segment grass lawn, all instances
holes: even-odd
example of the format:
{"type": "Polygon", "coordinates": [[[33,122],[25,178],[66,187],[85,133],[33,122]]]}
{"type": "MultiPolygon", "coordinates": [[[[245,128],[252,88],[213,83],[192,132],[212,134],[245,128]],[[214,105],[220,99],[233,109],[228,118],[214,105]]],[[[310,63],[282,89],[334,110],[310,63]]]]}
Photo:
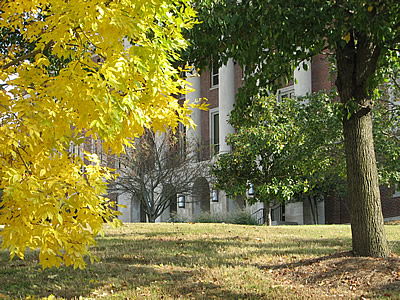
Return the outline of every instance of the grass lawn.
{"type": "Polygon", "coordinates": [[[106,236],[98,238],[98,246],[92,249],[102,262],[89,265],[84,271],[71,268],[50,269],[42,270],[38,263],[37,252],[28,253],[24,261],[17,259],[10,261],[7,251],[0,252],[0,298],[24,298],[31,296],[37,298],[53,295],[60,298],[151,299],[302,299],[364,299],[375,298],[400,299],[400,247],[400,225],[387,225],[386,230],[393,254],[387,259],[358,258],[350,256],[351,242],[350,227],[345,225],[293,226],[278,226],[274,227],[221,224],[164,224],[129,224],[117,229],[106,228],[106,236]]]}

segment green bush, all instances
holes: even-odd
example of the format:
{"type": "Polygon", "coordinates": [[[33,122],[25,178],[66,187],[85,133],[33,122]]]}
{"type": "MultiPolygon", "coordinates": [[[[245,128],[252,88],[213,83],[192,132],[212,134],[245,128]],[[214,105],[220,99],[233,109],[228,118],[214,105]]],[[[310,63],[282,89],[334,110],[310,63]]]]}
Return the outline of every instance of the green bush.
{"type": "Polygon", "coordinates": [[[222,223],[226,222],[225,218],[223,215],[219,214],[212,214],[209,212],[204,212],[199,215],[195,217],[194,216],[193,222],[200,223],[222,223]]]}
{"type": "Polygon", "coordinates": [[[257,220],[253,217],[249,211],[245,209],[241,209],[234,212],[222,214],[214,214],[207,212],[201,214],[195,217],[193,221],[199,223],[228,223],[232,224],[251,225],[257,225],[257,220]]]}
{"type": "Polygon", "coordinates": [[[229,220],[228,223],[236,224],[249,225],[258,225],[257,220],[251,214],[248,210],[242,209],[243,210],[238,210],[231,214],[230,215],[228,219],[229,220]]]}

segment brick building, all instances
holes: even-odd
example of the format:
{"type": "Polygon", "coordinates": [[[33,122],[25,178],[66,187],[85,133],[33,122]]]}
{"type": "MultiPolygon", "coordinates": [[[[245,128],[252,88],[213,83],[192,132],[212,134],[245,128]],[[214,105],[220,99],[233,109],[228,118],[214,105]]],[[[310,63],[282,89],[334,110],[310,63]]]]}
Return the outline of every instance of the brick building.
{"type": "MultiPolygon", "coordinates": [[[[212,160],[215,154],[231,151],[225,140],[226,135],[235,131],[228,122],[228,116],[234,106],[236,94],[243,81],[243,73],[240,67],[230,59],[227,64],[217,69],[212,67],[202,72],[200,76],[191,76],[187,79],[195,90],[186,96],[186,99],[192,102],[199,98],[208,98],[209,111],[194,110],[192,118],[197,125],[196,130],[188,129],[187,137],[196,141],[200,144],[202,150],[199,156],[199,160],[212,160]]],[[[177,214],[179,219],[190,220],[203,213],[219,214],[245,208],[254,214],[256,218],[262,221],[264,212],[264,204],[260,203],[248,207],[242,197],[231,199],[225,196],[224,191],[213,190],[211,180],[208,176],[197,178],[193,184],[193,193],[185,195],[176,195],[177,203],[173,203],[157,221],[169,221],[172,213],[177,214]]],[[[350,221],[346,200],[336,197],[330,197],[316,203],[314,209],[307,201],[293,202],[283,205],[272,206],[271,213],[273,224],[312,224],[317,222],[321,224],[346,223],[350,221]]],[[[322,90],[331,90],[334,86],[334,81],[330,78],[329,63],[325,55],[317,55],[312,62],[306,62],[310,66],[306,72],[303,68],[296,69],[294,73],[295,80],[278,90],[278,97],[301,96],[322,90]]],[[[381,192],[384,217],[389,218],[400,216],[400,192],[382,186],[381,192]]],[[[126,208],[121,208],[122,215],[121,220],[129,222],[137,222],[145,220],[139,204],[129,195],[117,195],[118,203],[126,205],[126,208]]]]}

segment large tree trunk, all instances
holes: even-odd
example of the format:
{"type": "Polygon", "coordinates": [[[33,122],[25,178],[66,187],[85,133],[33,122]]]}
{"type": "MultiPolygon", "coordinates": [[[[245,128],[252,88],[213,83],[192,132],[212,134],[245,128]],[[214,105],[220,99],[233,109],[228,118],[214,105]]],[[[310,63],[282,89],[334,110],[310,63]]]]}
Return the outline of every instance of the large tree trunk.
{"type": "Polygon", "coordinates": [[[343,124],[345,144],[347,171],[348,193],[350,204],[352,240],[353,251],[355,255],[363,256],[384,257],[388,256],[388,248],[384,229],[384,225],[381,207],[380,195],[372,132],[372,122],[370,113],[363,115],[354,115],[349,119],[345,118],[343,124]]]}
{"type": "Polygon", "coordinates": [[[336,83],[341,101],[344,105],[345,114],[343,120],[344,140],[347,170],[348,195],[350,204],[350,209],[353,251],[356,256],[388,257],[389,252],[384,227],[374,146],[373,140],[371,111],[372,107],[368,94],[368,81],[374,74],[380,53],[380,48],[373,44],[366,35],[358,32],[353,32],[350,39],[343,48],[338,46],[336,54],[338,75],[336,83]]]}

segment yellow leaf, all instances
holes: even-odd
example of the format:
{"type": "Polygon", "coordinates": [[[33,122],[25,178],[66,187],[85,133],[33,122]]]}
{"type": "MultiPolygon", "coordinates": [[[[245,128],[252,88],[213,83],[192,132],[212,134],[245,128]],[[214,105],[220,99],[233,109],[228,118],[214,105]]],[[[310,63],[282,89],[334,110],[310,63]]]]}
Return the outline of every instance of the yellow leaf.
{"type": "Polygon", "coordinates": [[[1,220],[5,226],[2,232],[2,247],[11,248],[10,255],[22,257],[26,248],[34,249],[40,248],[39,260],[43,268],[55,266],[59,267],[62,261],[77,268],[86,267],[82,257],[88,253],[88,247],[95,244],[94,236],[101,231],[104,221],[102,216],[106,216],[115,227],[122,223],[116,218],[119,213],[108,206],[101,196],[107,192],[107,182],[114,178],[111,169],[101,166],[100,157],[109,152],[120,153],[148,128],[165,130],[181,121],[191,125],[189,104],[185,102],[181,107],[172,95],[182,90],[186,82],[178,76],[179,72],[171,63],[171,57],[178,57],[178,53],[187,45],[182,32],[193,27],[195,13],[189,4],[189,0],[135,1],[115,1],[111,4],[96,0],[40,0],[28,1],[6,1],[6,5],[1,4],[0,27],[13,31],[17,28],[23,32],[25,43],[37,45],[28,61],[21,56],[29,49],[21,49],[10,37],[10,48],[0,59],[0,67],[14,61],[18,62],[8,68],[1,68],[0,77],[4,80],[11,77],[14,88],[12,97],[0,90],[0,96],[2,103],[1,114],[7,107],[10,120],[2,123],[1,130],[3,141],[0,145],[0,185],[5,188],[3,198],[1,220]],[[46,55],[48,51],[69,61],[53,72],[52,63],[46,55]],[[103,142],[99,145],[92,145],[93,153],[84,153],[82,147],[92,137],[103,142]],[[37,13],[38,7],[46,7],[47,18],[39,18],[37,13]],[[82,155],[89,164],[83,167],[82,155]],[[131,46],[122,41],[135,41],[131,46]]]}
{"type": "Polygon", "coordinates": [[[57,218],[60,224],[63,224],[63,217],[59,214],[58,213],[57,218]]]}
{"type": "Polygon", "coordinates": [[[50,65],[50,61],[45,57],[44,56],[40,58],[36,63],[38,65],[43,65],[48,66],[50,65]]]}
{"type": "Polygon", "coordinates": [[[344,38],[344,40],[347,42],[345,43],[349,43],[349,42],[351,38],[351,36],[350,32],[348,33],[347,34],[344,38]]]}

